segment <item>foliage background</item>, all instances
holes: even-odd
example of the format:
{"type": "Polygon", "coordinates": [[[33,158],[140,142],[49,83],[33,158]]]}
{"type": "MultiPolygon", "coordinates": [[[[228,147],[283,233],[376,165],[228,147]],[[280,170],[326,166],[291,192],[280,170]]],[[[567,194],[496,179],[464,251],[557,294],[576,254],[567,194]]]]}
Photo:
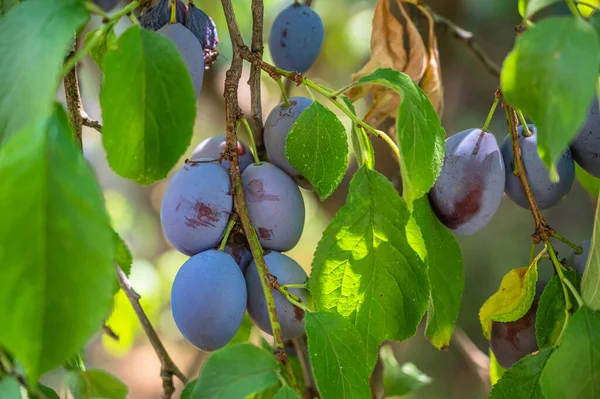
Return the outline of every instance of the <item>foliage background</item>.
{"type": "MultiPolygon", "coordinates": [[[[184,340],[174,325],[169,306],[170,287],[178,268],[187,258],[168,246],[160,228],[159,209],[166,180],[145,188],[119,177],[109,169],[98,133],[84,127],[85,155],[92,164],[104,189],[108,209],[116,229],[127,242],[134,255],[131,282],[143,297],[142,303],[176,363],[190,376],[196,375],[204,356],[184,340]]],[[[480,306],[498,287],[502,276],[510,270],[528,264],[532,227],[530,214],[505,198],[492,222],[475,236],[458,237],[464,256],[466,285],[458,323],[483,351],[487,352],[487,343],[482,336],[477,316],[480,306]]],[[[348,83],[351,75],[362,67],[369,55],[369,41],[374,0],[314,0],[314,6],[325,22],[326,34],[324,47],[317,62],[307,74],[313,80],[327,82],[328,87],[341,87],[348,83]]],[[[86,349],[88,366],[108,370],[129,386],[130,398],[157,398],[160,393],[159,363],[124,296],[118,296],[110,324],[120,337],[119,343],[98,335],[86,349]]],[[[445,89],[445,109],[442,123],[449,135],[471,127],[481,127],[492,103],[497,81],[482,68],[463,46],[443,31],[438,30],[442,73],[445,89]]],[[[421,398],[484,398],[481,382],[457,348],[451,345],[447,353],[440,353],[425,340],[421,329],[413,339],[393,345],[400,363],[411,362],[434,379],[434,383],[406,397],[421,398]]],[[[428,0],[434,10],[474,33],[481,46],[500,64],[512,46],[515,26],[520,22],[515,1],[428,0]]],[[[223,81],[232,55],[220,1],[197,1],[198,6],[213,17],[220,31],[219,60],[205,75],[203,88],[197,104],[198,109],[193,147],[206,137],[224,133],[223,81]]],[[[594,203],[577,182],[569,196],[558,205],[545,212],[548,222],[565,236],[579,243],[592,235],[594,203]]],[[[337,208],[344,203],[347,180],[325,204],[320,204],[313,194],[303,191],[307,207],[305,231],[299,245],[289,253],[308,271],[318,239],[337,208]]],[[[101,121],[100,106],[97,102],[101,79],[101,73],[89,58],[79,68],[83,100],[90,117],[101,121]]],[[[249,0],[233,0],[238,21],[248,44],[251,25],[249,0]]],[[[397,164],[385,158],[386,148],[375,143],[379,161],[376,166],[398,184],[397,164]]],[[[263,90],[264,117],[279,101],[278,89],[271,80],[265,79],[263,90]]],[[[291,0],[265,0],[265,26],[267,33],[274,17],[291,0]]],[[[490,129],[501,142],[508,132],[502,112],[497,112],[490,129]]],[[[240,90],[240,106],[248,111],[250,102],[246,68],[240,90]]],[[[61,392],[62,375],[55,373],[48,376],[46,382],[61,392]]],[[[552,266],[546,260],[539,269],[541,277],[549,280],[552,266]]],[[[568,255],[568,248],[558,245],[559,258],[568,255]]],[[[291,95],[306,95],[303,88],[294,88],[291,95]]],[[[85,30],[91,30],[100,23],[94,18],[85,30]]],[[[116,31],[123,31],[130,22],[124,20],[116,31]]],[[[259,331],[252,330],[252,339],[259,339],[259,331]]],[[[264,54],[269,59],[267,47],[264,54]]]]}

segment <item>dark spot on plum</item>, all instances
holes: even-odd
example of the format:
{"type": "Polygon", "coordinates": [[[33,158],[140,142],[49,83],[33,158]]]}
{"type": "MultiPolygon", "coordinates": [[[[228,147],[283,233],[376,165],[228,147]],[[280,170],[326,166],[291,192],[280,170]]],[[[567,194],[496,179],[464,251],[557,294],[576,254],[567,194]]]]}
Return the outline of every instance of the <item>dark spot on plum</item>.
{"type": "Polygon", "coordinates": [[[216,225],[219,221],[220,212],[203,203],[199,201],[196,201],[192,208],[194,212],[194,217],[190,218],[186,217],[186,224],[187,226],[195,229],[199,227],[216,227],[216,225]]]}
{"type": "Polygon", "coordinates": [[[263,227],[259,227],[258,229],[258,233],[259,237],[266,240],[270,240],[272,237],[272,230],[263,227]]]}
{"type": "Polygon", "coordinates": [[[293,306],[294,312],[294,318],[299,321],[301,321],[304,317],[304,311],[295,305],[293,306]]]}
{"type": "Polygon", "coordinates": [[[250,202],[273,201],[278,201],[280,200],[278,196],[265,193],[264,188],[264,181],[261,179],[256,179],[250,181],[246,187],[246,191],[247,199],[250,202]]]}
{"type": "Polygon", "coordinates": [[[436,194],[434,190],[430,192],[433,201],[430,201],[432,208],[440,220],[450,229],[456,229],[467,222],[476,215],[482,206],[482,197],[484,189],[482,182],[476,175],[473,179],[467,182],[468,186],[465,187],[464,195],[457,199],[450,214],[445,214],[437,205],[436,194]]]}
{"type": "Polygon", "coordinates": [[[181,202],[180,201],[177,205],[175,210],[176,212],[179,211],[179,210],[181,206],[181,202]]]}

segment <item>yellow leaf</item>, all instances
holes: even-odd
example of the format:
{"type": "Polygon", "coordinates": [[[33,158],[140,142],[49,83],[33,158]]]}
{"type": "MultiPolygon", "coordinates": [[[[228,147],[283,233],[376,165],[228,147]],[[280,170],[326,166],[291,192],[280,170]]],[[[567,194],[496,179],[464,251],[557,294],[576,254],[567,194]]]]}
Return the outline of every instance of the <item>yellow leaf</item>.
{"type": "Polygon", "coordinates": [[[517,320],[527,313],[531,306],[533,301],[536,289],[536,284],[538,277],[537,262],[535,262],[529,267],[525,267],[514,269],[504,276],[498,291],[487,300],[480,309],[479,316],[484,336],[489,340],[491,336],[491,329],[492,321],[508,322],[517,320]]]}

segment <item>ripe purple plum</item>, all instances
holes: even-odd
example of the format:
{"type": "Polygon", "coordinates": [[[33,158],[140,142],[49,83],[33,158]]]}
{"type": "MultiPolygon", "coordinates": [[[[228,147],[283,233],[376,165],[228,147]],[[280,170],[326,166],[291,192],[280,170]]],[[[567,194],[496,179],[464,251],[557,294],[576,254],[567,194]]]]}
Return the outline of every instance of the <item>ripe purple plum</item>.
{"type": "Polygon", "coordinates": [[[578,246],[582,247],[583,250],[581,254],[578,254],[573,251],[566,260],[567,265],[572,267],[576,270],[582,275],[584,273],[589,255],[591,244],[591,240],[586,240],[579,243],[578,246]]]}
{"type": "MultiPolygon", "coordinates": [[[[566,149],[556,165],[559,178],[559,182],[551,182],[549,175],[549,171],[544,165],[538,154],[537,147],[537,129],[534,124],[528,125],[531,135],[523,136],[523,126],[519,126],[518,132],[524,166],[533,194],[540,209],[546,209],[555,205],[570,192],[575,176],[575,168],[570,149],[566,149]]],[[[506,167],[506,181],[505,192],[516,204],[529,210],[529,205],[519,178],[513,174],[515,167],[511,138],[508,134],[501,147],[501,151],[506,167]]]]}
{"type": "Polygon", "coordinates": [[[285,149],[286,140],[293,125],[302,112],[312,104],[312,100],[304,97],[291,97],[289,101],[291,105],[286,108],[282,102],[273,109],[268,116],[265,123],[264,134],[264,142],[270,162],[282,169],[295,180],[297,184],[304,188],[311,190],[312,186],[305,177],[288,162],[285,149]]]}
{"type": "Polygon", "coordinates": [[[161,28],[158,32],[172,40],[175,44],[180,53],[189,72],[194,88],[195,95],[197,98],[201,90],[204,71],[204,58],[202,46],[194,34],[181,24],[168,24],[161,28]]]}
{"type": "Polygon", "coordinates": [[[190,256],[214,247],[219,243],[223,236],[232,210],[233,202],[230,192],[231,185],[227,171],[220,164],[207,160],[200,159],[186,163],[170,180],[162,199],[160,215],[163,230],[170,243],[181,252],[190,256]]]}
{"type": "Polygon", "coordinates": [[[323,23],[319,15],[312,9],[306,5],[298,4],[292,4],[279,13],[276,17],[271,28],[269,39],[269,48],[274,62],[277,67],[287,70],[303,73],[307,71],[313,64],[319,55],[324,39],[324,28],[323,23]]]}
{"type": "Polygon", "coordinates": [[[194,5],[190,3],[188,8],[185,25],[197,38],[200,42],[204,50],[214,50],[218,44],[218,36],[216,26],[212,18],[194,5]]]}
{"type": "MultiPolygon", "coordinates": [[[[266,333],[272,334],[266,303],[256,265],[253,260],[248,267],[244,275],[245,276],[248,295],[248,313],[257,326],[266,333]]],[[[275,251],[266,251],[264,259],[271,274],[277,277],[278,282],[282,285],[291,284],[305,284],[307,280],[307,275],[299,264],[287,256],[275,251]]],[[[278,291],[272,289],[278,316],[284,338],[289,339],[295,338],[304,334],[304,311],[291,303],[278,291]]],[[[304,304],[310,299],[307,289],[288,289],[293,294],[299,297],[304,304]]]]}
{"type": "Polygon", "coordinates": [[[505,368],[509,368],[515,363],[527,355],[538,350],[535,325],[536,323],[536,315],[539,299],[546,284],[544,281],[538,281],[536,285],[536,291],[533,303],[527,313],[518,320],[510,322],[493,322],[491,336],[490,345],[493,352],[500,365],[505,368]]]}
{"type": "Polygon", "coordinates": [[[171,296],[171,308],[176,325],[184,337],[191,343],[198,348],[205,351],[214,351],[224,346],[233,338],[240,326],[245,313],[247,302],[247,291],[244,277],[238,266],[230,255],[216,250],[210,250],[200,253],[187,260],[179,270],[173,282],[171,296]]]}
{"type": "Polygon", "coordinates": [[[298,242],[302,234],[305,217],[305,208],[302,196],[299,189],[290,177],[280,169],[269,163],[263,162],[259,165],[255,164],[248,166],[242,175],[242,185],[246,198],[249,215],[253,225],[257,232],[261,245],[265,248],[280,251],[287,251],[293,248],[298,242]]]}
{"type": "MultiPolygon", "coordinates": [[[[143,28],[157,31],[169,23],[171,14],[170,0],[160,0],[158,4],[140,16],[140,23],[143,28]]],[[[185,21],[187,11],[187,7],[181,0],[177,0],[176,7],[176,19],[178,23],[183,24],[185,21]]]]}
{"type": "Polygon", "coordinates": [[[589,110],[589,114],[584,126],[580,130],[579,134],[571,144],[570,149],[574,160],[584,169],[595,177],[600,178],[600,116],[598,98],[596,97],[593,101],[589,110]]]}
{"type": "MultiPolygon", "coordinates": [[[[219,135],[217,136],[211,137],[204,140],[194,149],[191,159],[201,158],[218,159],[225,147],[225,135],[219,135]]],[[[238,140],[238,151],[240,172],[244,171],[246,167],[253,163],[253,159],[252,154],[248,147],[242,142],[238,140]]],[[[223,159],[222,164],[225,169],[229,170],[229,161],[223,159]]]]}
{"type": "Polygon", "coordinates": [[[243,234],[238,233],[231,234],[227,243],[224,248],[224,252],[232,256],[240,268],[243,274],[247,268],[247,267],[253,258],[252,254],[250,250],[246,239],[243,234]]]}
{"type": "Polygon", "coordinates": [[[449,137],[446,141],[446,149],[444,163],[442,170],[429,194],[430,201],[433,209],[441,222],[451,230],[461,235],[468,235],[473,234],[483,228],[491,219],[499,207],[504,189],[505,180],[504,165],[495,137],[491,134],[477,129],[469,129],[449,137]]]}

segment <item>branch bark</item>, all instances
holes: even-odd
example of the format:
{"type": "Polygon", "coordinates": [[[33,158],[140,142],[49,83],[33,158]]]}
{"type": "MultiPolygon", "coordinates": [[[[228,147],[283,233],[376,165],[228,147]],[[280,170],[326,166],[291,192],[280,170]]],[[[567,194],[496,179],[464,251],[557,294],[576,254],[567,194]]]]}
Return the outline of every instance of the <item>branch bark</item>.
{"type": "Polygon", "coordinates": [[[139,319],[143,329],[159,358],[161,365],[161,376],[163,383],[163,390],[161,398],[166,399],[171,398],[175,390],[173,376],[177,376],[184,384],[188,384],[188,380],[175,364],[169,355],[145,313],[139,301],[141,297],[133,288],[127,277],[120,267],[117,266],[117,274],[119,285],[126,295],[139,319]]]}
{"type": "Polygon", "coordinates": [[[293,389],[300,394],[297,382],[286,353],[283,336],[277,315],[272,290],[276,280],[270,273],[264,259],[263,252],[248,213],[245,196],[242,188],[241,179],[238,163],[237,142],[237,122],[243,117],[238,100],[238,90],[242,72],[243,62],[242,53],[250,53],[256,61],[256,65],[263,63],[259,54],[252,53],[244,44],[235,16],[231,0],[221,0],[222,5],[231,39],[233,52],[232,56],[231,67],[226,73],[224,93],[226,114],[226,144],[223,156],[230,161],[230,177],[234,200],[234,207],[240,221],[254,259],[257,265],[257,269],[262,282],[263,293],[265,297],[274,339],[274,353],[276,358],[283,366],[293,389]]]}
{"type": "Polygon", "coordinates": [[[486,398],[491,390],[491,383],[489,374],[490,368],[490,358],[478,348],[464,331],[457,325],[452,336],[452,341],[457,344],[457,346],[461,353],[472,369],[479,377],[484,387],[486,398]]]}
{"type": "MultiPolygon", "coordinates": [[[[264,131],[261,100],[261,69],[254,65],[251,65],[250,76],[248,83],[250,87],[251,99],[251,115],[252,127],[259,157],[263,156],[265,151],[263,135],[264,131]]],[[[262,59],[263,49],[263,31],[264,9],[263,0],[252,0],[252,17],[253,23],[251,49],[256,55],[262,59]]]]}
{"type": "MultiPolygon", "coordinates": [[[[63,82],[66,100],[72,125],[74,129],[74,140],[81,150],[82,148],[82,126],[83,116],[82,118],[83,108],[80,92],[77,72],[77,68],[73,67],[66,75],[63,82]]],[[[75,55],[76,45],[76,40],[72,50],[67,58],[68,60],[75,55]]]]}

